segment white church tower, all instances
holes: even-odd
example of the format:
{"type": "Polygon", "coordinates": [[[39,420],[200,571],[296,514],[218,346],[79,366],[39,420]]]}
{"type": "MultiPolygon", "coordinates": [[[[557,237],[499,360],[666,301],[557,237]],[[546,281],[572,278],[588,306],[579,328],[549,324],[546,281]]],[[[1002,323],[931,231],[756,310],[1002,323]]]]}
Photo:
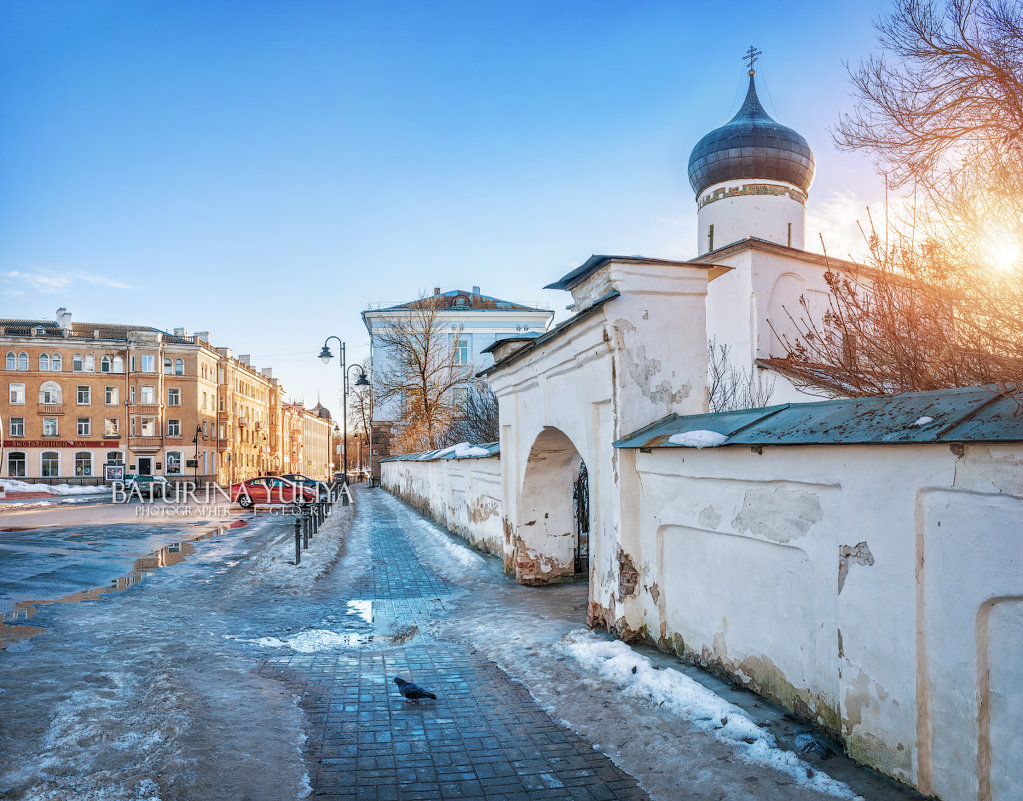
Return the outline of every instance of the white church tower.
{"type": "Polygon", "coordinates": [[[752,48],[747,56],[750,60],[748,93],[740,109],[729,122],[705,135],[693,149],[689,162],[689,179],[698,203],[698,253],[702,255],[748,237],[755,237],[800,250],[804,249],[805,204],[815,171],[814,156],[806,140],[795,131],[774,121],[763,108],[756,93],[753,65],[759,53],[752,48]]]}

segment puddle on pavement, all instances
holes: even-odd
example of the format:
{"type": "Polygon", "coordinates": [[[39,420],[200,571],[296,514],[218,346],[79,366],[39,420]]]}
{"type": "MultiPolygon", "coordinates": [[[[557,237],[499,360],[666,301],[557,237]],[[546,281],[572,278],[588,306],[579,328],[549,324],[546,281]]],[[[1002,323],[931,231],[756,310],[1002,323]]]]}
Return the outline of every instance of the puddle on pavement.
{"type": "MultiPolygon", "coordinates": [[[[38,613],[38,607],[59,603],[76,603],[84,601],[97,600],[107,593],[123,591],[139,583],[159,569],[181,563],[195,552],[194,543],[211,539],[225,532],[226,528],[219,526],[175,543],[171,543],[135,560],[132,571],[111,581],[108,585],[75,592],[56,599],[29,600],[17,602],[12,610],[0,613],[0,650],[4,650],[12,644],[46,632],[45,628],[23,624],[9,625],[12,621],[26,620],[38,613]]],[[[30,530],[26,529],[2,529],[6,531],[30,530]]]]}

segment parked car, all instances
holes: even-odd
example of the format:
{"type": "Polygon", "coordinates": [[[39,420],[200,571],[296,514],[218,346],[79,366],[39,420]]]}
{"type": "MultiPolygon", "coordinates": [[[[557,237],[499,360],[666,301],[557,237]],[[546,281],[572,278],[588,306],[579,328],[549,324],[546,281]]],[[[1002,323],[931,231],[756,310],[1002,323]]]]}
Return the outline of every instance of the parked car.
{"type": "Polygon", "coordinates": [[[327,500],[329,493],[329,489],[326,483],[321,481],[317,481],[301,474],[287,474],[280,477],[286,480],[316,492],[320,500],[327,500]]]}
{"type": "Polygon", "coordinates": [[[163,498],[167,496],[170,484],[163,476],[126,474],[123,479],[125,502],[133,495],[137,497],[140,493],[143,499],[158,497],[163,498]]]}
{"type": "Polygon", "coordinates": [[[246,480],[232,485],[230,491],[231,500],[248,509],[256,504],[299,504],[316,502],[317,497],[316,492],[284,478],[275,476],[264,476],[246,480]]]}

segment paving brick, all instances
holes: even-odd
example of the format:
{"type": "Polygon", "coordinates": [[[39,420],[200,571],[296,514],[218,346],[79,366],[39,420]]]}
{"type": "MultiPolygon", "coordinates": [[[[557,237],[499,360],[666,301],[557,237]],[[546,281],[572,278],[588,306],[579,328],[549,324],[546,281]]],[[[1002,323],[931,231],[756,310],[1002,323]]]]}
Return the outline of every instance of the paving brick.
{"type": "Polygon", "coordinates": [[[362,492],[356,526],[367,528],[372,567],[350,583],[338,578],[335,593],[323,598],[322,617],[346,620],[348,601],[372,599],[375,630],[412,631],[414,635],[390,646],[327,653],[282,655],[265,661],[260,673],[280,680],[299,696],[310,727],[306,750],[315,799],[327,801],[432,801],[439,799],[502,801],[539,801],[550,798],[607,801],[648,797],[634,781],[577,734],[560,727],[535,703],[521,684],[511,682],[501,669],[464,645],[433,636],[429,624],[435,616],[456,613],[466,590],[446,580],[417,559],[410,533],[396,524],[394,515],[376,492],[362,492]],[[436,692],[439,700],[405,705],[390,680],[400,674],[436,692]]]}

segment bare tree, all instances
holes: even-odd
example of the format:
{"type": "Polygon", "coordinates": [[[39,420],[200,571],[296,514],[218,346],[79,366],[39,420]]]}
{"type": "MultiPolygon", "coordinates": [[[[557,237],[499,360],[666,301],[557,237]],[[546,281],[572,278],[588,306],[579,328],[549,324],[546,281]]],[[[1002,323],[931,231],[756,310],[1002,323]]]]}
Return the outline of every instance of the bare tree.
{"type": "Polygon", "coordinates": [[[916,200],[900,219],[886,213],[882,231],[875,230],[872,221],[864,233],[870,256],[862,271],[831,270],[825,275],[831,293],[824,319],[813,319],[805,305],[788,313],[799,333],[783,340],[788,357],[773,364],[810,391],[834,395],[869,395],[992,383],[1012,392],[1023,386],[1023,4],[1006,0],[895,0],[894,10],[877,23],[885,53],[862,62],[851,74],[858,106],[838,124],[834,139],[841,148],[870,152],[889,187],[906,189],[916,200]]]}
{"type": "Polygon", "coordinates": [[[403,418],[396,426],[392,443],[397,452],[411,452],[436,448],[455,413],[453,389],[464,383],[473,368],[458,363],[458,354],[454,345],[461,329],[451,327],[438,317],[439,305],[433,297],[422,296],[397,312],[379,336],[379,341],[388,354],[386,362],[374,375],[375,402],[397,401],[403,408],[403,418]]]}
{"type": "Polygon", "coordinates": [[[977,167],[978,160],[987,171],[992,165],[1019,165],[1023,151],[1023,7],[1015,0],[895,0],[893,11],[876,23],[884,53],[865,60],[850,73],[859,105],[852,114],[843,116],[834,137],[840,147],[871,152],[892,187],[920,187],[937,194],[977,167]]]}
{"type": "Polygon", "coordinates": [[[464,386],[465,391],[448,429],[442,438],[441,445],[446,446],[467,442],[477,445],[497,441],[500,435],[498,399],[486,382],[480,379],[475,379],[464,386]]]}
{"type": "Polygon", "coordinates": [[[776,383],[773,378],[764,378],[751,366],[749,371],[738,369],[732,364],[729,354],[730,346],[726,344],[719,345],[714,338],[708,342],[708,366],[709,410],[713,412],[719,412],[762,407],[768,405],[776,383]]]}
{"type": "MultiPolygon", "coordinates": [[[[361,387],[349,393],[348,405],[349,425],[351,430],[361,435],[368,435],[371,430],[371,426],[373,411],[373,389],[372,385],[368,387],[361,387]]],[[[367,376],[371,374],[370,361],[367,357],[360,365],[367,376]]]]}

